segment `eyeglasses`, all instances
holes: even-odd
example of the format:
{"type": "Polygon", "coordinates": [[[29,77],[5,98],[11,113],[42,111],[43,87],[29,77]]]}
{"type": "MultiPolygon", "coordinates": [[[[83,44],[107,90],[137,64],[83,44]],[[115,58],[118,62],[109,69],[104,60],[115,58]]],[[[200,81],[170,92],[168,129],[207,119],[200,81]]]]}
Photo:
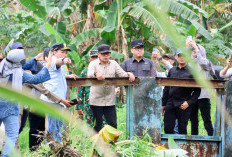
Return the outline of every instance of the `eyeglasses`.
{"type": "Polygon", "coordinates": [[[181,54],[176,55],[179,57],[183,57],[185,55],[181,54]]]}

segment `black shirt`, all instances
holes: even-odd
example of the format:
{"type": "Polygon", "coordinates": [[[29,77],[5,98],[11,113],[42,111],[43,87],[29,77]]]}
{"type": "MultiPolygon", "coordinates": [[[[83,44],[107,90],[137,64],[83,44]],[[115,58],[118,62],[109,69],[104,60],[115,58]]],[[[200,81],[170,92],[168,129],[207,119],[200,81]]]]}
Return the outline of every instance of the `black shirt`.
{"type": "Polygon", "coordinates": [[[139,62],[133,57],[123,62],[121,66],[123,70],[127,72],[131,72],[133,73],[135,77],[156,77],[156,69],[154,64],[151,60],[146,58],[142,58],[139,62]]]}
{"type": "MultiPolygon", "coordinates": [[[[190,106],[196,102],[200,94],[201,90],[200,88],[196,88],[178,87],[165,87],[163,93],[162,102],[162,106],[167,106],[178,107],[186,100],[189,105],[190,106]]],[[[187,66],[184,67],[180,69],[178,66],[173,66],[175,67],[171,68],[169,72],[167,77],[170,78],[178,78],[182,79],[193,78],[193,77],[187,66]]]]}

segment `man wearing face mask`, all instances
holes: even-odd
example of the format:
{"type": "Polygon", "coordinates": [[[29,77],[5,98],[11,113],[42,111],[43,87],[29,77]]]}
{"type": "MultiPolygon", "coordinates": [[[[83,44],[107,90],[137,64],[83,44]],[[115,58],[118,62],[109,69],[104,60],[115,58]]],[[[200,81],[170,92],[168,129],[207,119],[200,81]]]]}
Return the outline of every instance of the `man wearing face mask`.
{"type": "Polygon", "coordinates": [[[131,52],[133,53],[133,57],[130,59],[124,61],[121,66],[123,70],[127,72],[131,72],[133,73],[135,77],[156,77],[156,69],[154,63],[149,59],[143,57],[144,53],[144,44],[142,39],[138,39],[131,42],[131,52]]]}
{"type": "MultiPolygon", "coordinates": [[[[24,50],[20,49],[14,49],[10,51],[9,51],[6,58],[1,61],[0,66],[0,84],[5,87],[9,86],[18,91],[22,91],[22,84],[25,83],[31,83],[36,84],[41,83],[50,79],[50,76],[48,70],[51,64],[51,55],[50,53],[50,58],[48,63],[46,67],[45,67],[36,75],[32,75],[27,73],[23,71],[21,62],[22,63],[24,63],[26,58],[24,52],[24,50]]],[[[5,157],[9,156],[12,149],[15,145],[15,143],[18,137],[19,127],[19,122],[18,118],[19,112],[19,107],[18,105],[1,98],[0,101],[0,126],[2,122],[3,123],[4,123],[7,137],[8,137],[5,144],[3,152],[3,157],[5,157]]]]}
{"type": "MultiPolygon", "coordinates": [[[[41,66],[41,70],[43,66],[42,65],[40,62],[38,62],[42,56],[42,53],[39,53],[38,55],[34,57],[29,60],[22,60],[21,65],[22,63],[22,69],[24,70],[28,70],[32,71],[33,74],[37,74],[39,66],[40,68],[41,66]]],[[[21,133],[26,123],[27,118],[29,114],[29,111],[27,110],[28,106],[24,105],[26,106],[20,107],[19,118],[19,134],[21,133]]],[[[15,42],[17,43],[13,43],[11,47],[11,50],[15,50],[16,49],[20,50],[24,50],[23,44],[19,42],[15,42]]]]}
{"type": "MultiPolygon", "coordinates": [[[[42,56],[43,56],[43,53],[39,53],[38,55],[34,57],[29,60],[26,60],[22,61],[26,63],[24,64],[23,64],[22,68],[25,70],[29,70],[33,72],[33,71],[36,72],[38,71],[38,64],[39,62],[37,61],[40,61],[42,56]]],[[[11,50],[18,49],[20,49],[24,50],[23,44],[19,42],[15,42],[17,43],[13,43],[11,47],[11,50]]]]}

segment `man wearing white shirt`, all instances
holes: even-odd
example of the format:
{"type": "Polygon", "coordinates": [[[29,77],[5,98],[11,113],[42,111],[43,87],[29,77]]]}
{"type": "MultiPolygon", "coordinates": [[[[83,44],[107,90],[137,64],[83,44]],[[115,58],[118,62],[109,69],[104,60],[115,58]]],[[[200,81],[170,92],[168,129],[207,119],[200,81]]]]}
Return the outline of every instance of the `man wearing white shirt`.
{"type": "MultiPolygon", "coordinates": [[[[58,96],[62,99],[66,99],[67,93],[67,87],[66,78],[74,78],[74,79],[78,76],[74,75],[67,75],[65,76],[64,67],[63,69],[64,64],[71,64],[71,61],[67,56],[68,51],[72,51],[64,44],[56,43],[51,47],[51,51],[55,52],[54,53],[54,55],[52,58],[52,63],[49,69],[49,71],[51,78],[50,80],[44,83],[44,86],[49,90],[58,96]]],[[[56,141],[61,142],[62,139],[60,135],[62,135],[62,127],[64,127],[63,121],[48,115],[48,133],[51,134],[56,141]]],[[[54,104],[54,105],[62,110],[63,108],[70,107],[63,104],[64,103],[55,104],[44,95],[41,95],[41,99],[47,102],[54,104]]]]}

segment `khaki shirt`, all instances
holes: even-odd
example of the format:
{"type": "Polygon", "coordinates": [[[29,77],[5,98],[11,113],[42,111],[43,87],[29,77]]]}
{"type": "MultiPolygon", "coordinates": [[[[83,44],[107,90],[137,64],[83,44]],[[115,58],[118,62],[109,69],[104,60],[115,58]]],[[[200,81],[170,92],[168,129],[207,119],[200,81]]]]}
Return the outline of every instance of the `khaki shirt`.
{"type": "MultiPolygon", "coordinates": [[[[95,77],[94,73],[100,73],[106,78],[115,77],[116,75],[116,74],[120,77],[128,77],[128,73],[123,70],[117,62],[113,60],[108,60],[110,61],[106,64],[102,64],[99,59],[97,59],[89,63],[88,69],[87,76],[88,77],[92,78],[95,77]]],[[[98,86],[91,86],[90,89],[90,93],[89,97],[90,105],[99,106],[111,106],[115,105],[115,86],[112,86],[100,85],[98,86]]]]}

